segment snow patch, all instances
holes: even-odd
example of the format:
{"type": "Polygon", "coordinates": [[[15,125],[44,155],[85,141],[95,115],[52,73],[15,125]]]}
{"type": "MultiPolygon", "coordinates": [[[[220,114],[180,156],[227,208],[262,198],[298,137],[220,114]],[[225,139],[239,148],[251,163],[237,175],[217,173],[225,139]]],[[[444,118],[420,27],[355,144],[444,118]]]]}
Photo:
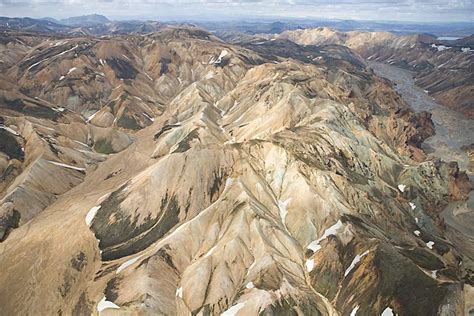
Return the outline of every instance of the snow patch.
{"type": "Polygon", "coordinates": [[[231,307],[227,310],[222,313],[221,312],[221,316],[235,316],[238,312],[238,311],[244,307],[245,303],[244,301],[243,303],[239,303],[231,307]]]}
{"type": "Polygon", "coordinates": [[[287,208],[291,200],[291,198],[288,199],[284,201],[278,201],[278,203],[279,213],[282,220],[283,224],[285,224],[285,219],[288,213],[287,208]]]}
{"type": "Polygon", "coordinates": [[[90,116],[88,117],[87,122],[90,122],[96,115],[99,111],[96,112],[90,116]]]}
{"type": "Polygon", "coordinates": [[[222,49],[222,51],[217,59],[216,63],[220,63],[222,61],[222,57],[223,58],[229,54],[229,52],[224,49],[223,51],[222,49]]]}
{"type": "Polygon", "coordinates": [[[446,46],[444,45],[440,45],[432,44],[431,46],[432,48],[436,48],[438,51],[442,51],[450,49],[451,47],[446,46]]]}
{"type": "Polygon", "coordinates": [[[421,232],[419,230],[415,230],[414,233],[416,236],[420,236],[421,232]]]}
{"type": "Polygon", "coordinates": [[[71,51],[76,49],[77,47],[78,49],[78,45],[75,45],[74,47],[68,50],[62,52],[57,55],[52,57],[53,58],[64,55],[65,54],[71,51]]]}
{"type": "Polygon", "coordinates": [[[120,266],[119,267],[116,271],[116,274],[120,273],[122,271],[131,265],[132,265],[139,260],[142,256],[141,255],[127,261],[120,266]]]}
{"type": "Polygon", "coordinates": [[[67,75],[68,75],[74,71],[77,70],[77,67],[73,67],[68,71],[67,75]]]}
{"type": "Polygon", "coordinates": [[[416,224],[420,223],[419,222],[419,220],[416,216],[415,219],[416,224]]]}
{"type": "Polygon", "coordinates": [[[75,140],[73,141],[79,144],[88,148],[90,147],[86,144],[82,142],[75,140]]]}
{"type": "Polygon", "coordinates": [[[103,310],[108,309],[120,309],[120,307],[112,302],[106,300],[106,299],[105,295],[99,303],[98,302],[97,308],[97,310],[100,314],[103,310]]]}
{"type": "Polygon", "coordinates": [[[99,204],[100,203],[104,201],[110,194],[111,193],[107,193],[105,194],[98,199],[99,204]]]}
{"type": "Polygon", "coordinates": [[[393,316],[396,314],[394,314],[392,309],[389,307],[388,307],[382,312],[381,316],[393,316]]]}
{"type": "Polygon", "coordinates": [[[346,270],[344,274],[345,277],[349,274],[352,269],[359,263],[361,259],[369,253],[369,250],[366,250],[365,252],[360,255],[356,255],[350,265],[346,270]]]}
{"type": "Polygon", "coordinates": [[[310,272],[313,270],[314,266],[314,260],[312,259],[308,259],[305,264],[307,271],[310,272]]]}
{"type": "Polygon", "coordinates": [[[212,72],[210,72],[206,74],[204,78],[204,79],[208,80],[213,78],[214,77],[214,73],[212,72]]]}
{"type": "Polygon", "coordinates": [[[249,289],[255,288],[254,287],[254,286],[253,282],[249,282],[246,284],[246,288],[249,289]]]}
{"type": "MultiPolygon", "coordinates": [[[[59,41],[55,43],[54,46],[55,47],[66,44],[68,41],[59,41]]],[[[51,42],[50,47],[52,44],[51,42]]]]}
{"type": "Polygon", "coordinates": [[[214,246],[210,249],[208,251],[204,256],[204,257],[208,257],[209,256],[217,249],[217,245],[214,246]]]}
{"type": "Polygon", "coordinates": [[[228,51],[226,50],[222,50],[220,54],[216,60],[214,57],[211,57],[210,62],[209,60],[209,64],[219,64],[221,63],[223,58],[228,55],[228,51]]]}
{"type": "Polygon", "coordinates": [[[360,307],[361,306],[357,306],[351,311],[350,316],[355,316],[356,315],[358,310],[360,307]]]}
{"type": "Polygon", "coordinates": [[[60,75],[59,81],[61,81],[66,77],[62,75],[61,77],[60,75]]]}
{"type": "Polygon", "coordinates": [[[256,261],[254,260],[252,264],[247,268],[247,277],[250,273],[250,272],[255,265],[256,265],[256,261]]]}
{"type": "Polygon", "coordinates": [[[87,169],[83,168],[77,167],[61,163],[53,161],[48,160],[49,163],[66,168],[75,170],[80,171],[84,171],[87,169]]]}
{"type": "Polygon", "coordinates": [[[150,120],[150,121],[154,122],[154,118],[153,118],[146,113],[144,113],[142,114],[150,120]]]}
{"type": "Polygon", "coordinates": [[[314,252],[319,251],[317,250],[321,249],[320,242],[325,239],[331,235],[336,235],[339,229],[343,226],[342,222],[339,220],[333,225],[325,230],[324,234],[318,239],[311,242],[307,247],[307,248],[312,250],[314,252]]]}
{"type": "Polygon", "coordinates": [[[12,134],[16,136],[19,136],[19,134],[14,130],[9,127],[6,126],[2,124],[0,124],[0,129],[3,129],[12,134]]]}
{"type": "Polygon", "coordinates": [[[28,71],[32,68],[44,61],[47,60],[47,59],[43,60],[42,60],[31,65],[27,70],[28,71]]]}
{"type": "Polygon", "coordinates": [[[416,205],[414,203],[410,202],[409,203],[409,204],[412,210],[415,210],[416,209],[416,205]]]}
{"type": "Polygon", "coordinates": [[[97,211],[101,208],[100,204],[99,206],[96,206],[90,209],[86,216],[85,221],[88,227],[89,226],[90,228],[92,221],[97,213],[97,211]]]}
{"type": "Polygon", "coordinates": [[[461,50],[463,53],[469,52],[473,52],[474,50],[468,47],[462,47],[461,50]]]}
{"type": "Polygon", "coordinates": [[[436,244],[432,241],[430,241],[426,243],[426,245],[429,249],[433,249],[433,245],[436,244]]]}
{"type": "Polygon", "coordinates": [[[232,177],[228,177],[230,178],[227,178],[225,184],[224,191],[233,184],[234,180],[232,177]]]}
{"type": "Polygon", "coordinates": [[[446,61],[448,62],[443,63],[436,68],[441,68],[447,64],[450,60],[446,61]]]}
{"type": "Polygon", "coordinates": [[[181,287],[176,290],[176,294],[174,294],[178,297],[183,298],[183,288],[181,287]]]}
{"type": "Polygon", "coordinates": [[[398,186],[398,190],[399,188],[400,192],[404,192],[404,191],[406,187],[407,186],[403,184],[399,184],[398,186]]]}
{"type": "Polygon", "coordinates": [[[223,145],[232,144],[236,143],[236,138],[234,137],[232,137],[231,140],[229,140],[223,143],[225,144],[223,145]]]}

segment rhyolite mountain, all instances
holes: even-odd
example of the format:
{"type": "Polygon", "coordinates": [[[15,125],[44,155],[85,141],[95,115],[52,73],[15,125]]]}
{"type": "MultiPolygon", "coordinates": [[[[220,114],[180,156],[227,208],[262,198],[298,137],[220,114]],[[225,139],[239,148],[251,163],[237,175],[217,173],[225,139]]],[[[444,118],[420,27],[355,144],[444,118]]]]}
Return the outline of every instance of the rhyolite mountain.
{"type": "Polygon", "coordinates": [[[465,200],[472,189],[467,175],[454,164],[428,158],[420,145],[435,132],[429,112],[415,113],[386,80],[376,76],[361,57],[348,48],[332,43],[302,46],[285,39],[232,45],[199,28],[163,27],[159,32],[105,37],[56,35],[9,31],[1,35],[0,51],[0,307],[4,315],[221,315],[461,315],[473,307],[474,252],[451,241],[440,213],[449,202],[465,200]]]}

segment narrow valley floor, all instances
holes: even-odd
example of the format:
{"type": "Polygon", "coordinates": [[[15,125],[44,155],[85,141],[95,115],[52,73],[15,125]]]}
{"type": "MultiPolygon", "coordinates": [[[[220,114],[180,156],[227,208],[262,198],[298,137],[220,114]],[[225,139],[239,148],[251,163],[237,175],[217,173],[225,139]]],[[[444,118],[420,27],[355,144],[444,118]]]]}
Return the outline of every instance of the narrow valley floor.
{"type": "Polygon", "coordinates": [[[446,161],[456,161],[461,169],[467,170],[471,180],[473,175],[472,162],[470,163],[469,158],[465,151],[461,149],[462,146],[469,145],[473,142],[474,134],[474,120],[469,119],[458,113],[448,108],[437,103],[427,92],[415,85],[415,81],[411,72],[397,67],[382,63],[376,62],[370,62],[370,66],[376,74],[389,80],[395,84],[395,89],[416,112],[427,111],[432,113],[432,119],[435,125],[436,130],[436,134],[425,141],[425,150],[430,153],[430,157],[438,157],[446,161]]]}
{"type": "MultiPolygon", "coordinates": [[[[472,183],[474,179],[473,161],[469,160],[467,153],[460,148],[463,146],[472,144],[474,137],[474,120],[469,119],[454,111],[437,103],[426,91],[415,85],[412,73],[406,70],[379,62],[370,62],[370,66],[376,74],[389,80],[395,84],[395,89],[415,111],[428,111],[432,113],[432,117],[436,130],[436,134],[425,141],[425,150],[430,153],[431,158],[440,158],[445,161],[456,161],[462,170],[466,170],[472,183]]],[[[447,226],[447,234],[450,238],[460,249],[464,249],[466,255],[470,257],[471,261],[464,263],[474,267],[474,191],[471,192],[467,201],[449,203],[442,214],[447,226]]],[[[467,301],[465,306],[474,306],[474,302],[467,301]]]]}

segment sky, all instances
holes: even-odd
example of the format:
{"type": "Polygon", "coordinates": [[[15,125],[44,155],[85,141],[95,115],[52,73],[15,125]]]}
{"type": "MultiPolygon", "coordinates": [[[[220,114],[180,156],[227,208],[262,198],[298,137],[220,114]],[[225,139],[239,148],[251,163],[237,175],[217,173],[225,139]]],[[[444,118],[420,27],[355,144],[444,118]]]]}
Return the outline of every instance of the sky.
{"type": "Polygon", "coordinates": [[[315,18],[390,21],[439,22],[474,22],[474,0],[327,0],[0,0],[0,16],[43,17],[63,18],[73,16],[97,13],[104,15],[112,19],[132,19],[179,20],[216,20],[252,18],[260,17],[265,18],[315,18]]]}

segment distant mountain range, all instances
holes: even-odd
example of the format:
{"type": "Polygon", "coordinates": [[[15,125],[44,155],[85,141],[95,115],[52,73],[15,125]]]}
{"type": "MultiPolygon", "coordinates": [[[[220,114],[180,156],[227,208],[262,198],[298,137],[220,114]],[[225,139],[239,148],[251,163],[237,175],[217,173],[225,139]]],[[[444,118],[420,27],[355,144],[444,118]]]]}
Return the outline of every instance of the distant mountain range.
{"type": "Polygon", "coordinates": [[[42,19],[48,21],[53,22],[59,24],[70,26],[82,26],[89,25],[104,24],[112,22],[106,17],[102,15],[94,14],[91,15],[87,15],[74,17],[70,17],[65,19],[57,20],[56,19],[47,17],[42,19]]]}
{"type": "Polygon", "coordinates": [[[0,29],[17,30],[46,33],[58,33],[70,35],[91,35],[95,36],[121,34],[140,33],[152,32],[160,29],[164,24],[154,21],[112,21],[104,16],[95,14],[58,20],[48,17],[40,19],[0,17],[0,29]]]}
{"type": "Polygon", "coordinates": [[[11,29],[20,29],[24,31],[45,32],[45,33],[54,32],[61,32],[65,30],[65,26],[49,20],[43,20],[28,18],[18,18],[0,17],[0,28],[11,29]]]}
{"type": "Polygon", "coordinates": [[[269,34],[280,33],[287,30],[305,29],[319,27],[327,27],[343,31],[350,31],[354,30],[363,31],[389,31],[398,35],[418,33],[428,33],[440,36],[464,37],[474,33],[474,23],[428,23],[380,21],[331,20],[297,19],[290,19],[278,21],[265,20],[231,21],[217,21],[207,22],[191,21],[199,26],[212,31],[236,31],[251,34],[255,34],[264,33],[269,34]]]}
{"type": "Polygon", "coordinates": [[[375,21],[331,20],[297,19],[273,20],[257,20],[249,18],[248,20],[218,21],[195,21],[191,20],[186,22],[166,21],[156,22],[158,21],[126,20],[113,21],[102,15],[94,14],[88,15],[58,19],[47,17],[39,19],[23,18],[0,17],[0,28],[18,29],[42,32],[76,33],[77,28],[93,28],[88,30],[83,30],[79,33],[85,33],[93,35],[102,35],[108,32],[106,25],[110,28],[110,32],[116,34],[156,31],[155,25],[164,23],[170,25],[181,25],[190,23],[213,32],[239,32],[247,34],[275,34],[290,30],[304,29],[318,27],[328,27],[343,31],[357,30],[362,31],[388,31],[400,35],[404,34],[423,33],[446,37],[465,37],[474,33],[474,23],[465,22],[459,23],[430,23],[375,21]]]}

